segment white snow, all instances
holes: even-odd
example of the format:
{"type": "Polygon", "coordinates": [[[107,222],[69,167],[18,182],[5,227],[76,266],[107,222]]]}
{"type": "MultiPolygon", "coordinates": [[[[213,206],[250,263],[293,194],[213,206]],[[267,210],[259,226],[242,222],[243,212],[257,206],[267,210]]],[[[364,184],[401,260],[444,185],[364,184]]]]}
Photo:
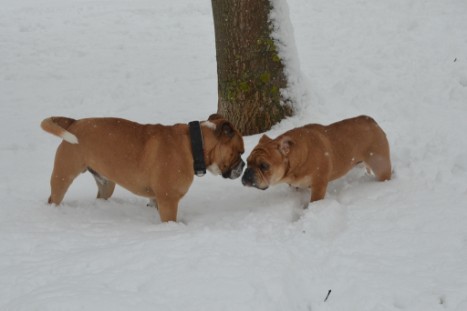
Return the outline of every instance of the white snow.
{"type": "MultiPolygon", "coordinates": [[[[154,208],[146,206],[147,201],[120,188],[108,202],[94,199],[97,190],[91,174],[81,175],[71,187],[61,207],[46,205],[54,154],[60,140],[39,129],[40,120],[57,114],[72,117],[117,116],[145,123],[172,123],[204,120],[217,109],[217,85],[211,1],[3,0],[0,12],[0,172],[0,310],[325,310],[412,310],[467,310],[467,77],[467,3],[463,0],[369,0],[287,1],[301,72],[307,76],[310,105],[303,105],[299,115],[282,122],[267,134],[273,137],[296,126],[314,122],[327,123],[365,113],[375,118],[386,132],[391,145],[394,179],[380,184],[359,167],[330,185],[325,200],[312,204],[304,211],[310,193],[279,185],[263,191],[243,187],[238,179],[233,181],[210,175],[196,180],[179,207],[180,223],[161,224],[154,208]]],[[[246,156],[259,139],[258,135],[245,138],[246,156]]]]}
{"type": "Polygon", "coordinates": [[[272,9],[269,15],[272,31],[272,37],[275,41],[278,53],[284,65],[284,71],[287,78],[287,88],[281,90],[282,97],[292,105],[295,114],[301,114],[304,108],[310,105],[311,98],[306,78],[300,68],[300,63],[294,37],[294,29],[290,19],[290,15],[287,0],[271,0],[272,9]]]}

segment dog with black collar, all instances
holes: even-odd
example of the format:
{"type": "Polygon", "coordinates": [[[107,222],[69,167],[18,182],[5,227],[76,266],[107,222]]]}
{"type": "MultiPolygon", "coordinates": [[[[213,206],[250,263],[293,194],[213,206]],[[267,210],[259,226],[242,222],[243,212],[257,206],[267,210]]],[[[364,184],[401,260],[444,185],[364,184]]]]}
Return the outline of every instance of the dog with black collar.
{"type": "Polygon", "coordinates": [[[157,124],[141,124],[120,118],[89,118],[76,120],[64,117],[50,117],[41,122],[42,129],[63,139],[56,152],[55,161],[50,183],[52,192],[47,203],[59,205],[72,182],[82,172],[89,171],[94,175],[98,189],[97,198],[108,199],[113,193],[116,183],[137,195],[149,198],[157,204],[161,222],[176,221],[179,202],[188,191],[196,175],[201,176],[207,170],[214,174],[233,179],[240,176],[245,164],[241,157],[244,152],[244,145],[242,137],[232,124],[219,115],[214,114],[206,121],[187,124],[177,124],[169,126],[157,124]]]}

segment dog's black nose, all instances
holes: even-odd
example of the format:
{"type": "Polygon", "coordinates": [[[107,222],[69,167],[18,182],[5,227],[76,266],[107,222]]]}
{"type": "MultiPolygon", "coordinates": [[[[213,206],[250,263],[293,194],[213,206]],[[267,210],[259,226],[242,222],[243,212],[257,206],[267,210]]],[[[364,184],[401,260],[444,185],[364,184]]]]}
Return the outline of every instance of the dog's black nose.
{"type": "Polygon", "coordinates": [[[242,184],[245,186],[252,186],[254,182],[254,173],[252,169],[251,168],[247,168],[244,173],[242,179],[242,184]]]}

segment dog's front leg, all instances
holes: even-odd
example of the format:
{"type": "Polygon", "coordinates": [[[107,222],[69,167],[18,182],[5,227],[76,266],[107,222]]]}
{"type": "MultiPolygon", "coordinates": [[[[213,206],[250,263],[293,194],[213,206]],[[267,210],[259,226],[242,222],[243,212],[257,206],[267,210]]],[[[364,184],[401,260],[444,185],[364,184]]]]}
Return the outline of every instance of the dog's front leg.
{"type": "Polygon", "coordinates": [[[326,179],[322,178],[315,178],[312,183],[311,188],[311,195],[310,202],[318,201],[319,200],[324,199],[327,189],[328,182],[326,179]]]}
{"type": "Polygon", "coordinates": [[[177,218],[177,213],[179,200],[177,199],[164,198],[164,199],[157,200],[157,205],[161,221],[163,222],[167,222],[171,221],[176,222],[177,218]]]}

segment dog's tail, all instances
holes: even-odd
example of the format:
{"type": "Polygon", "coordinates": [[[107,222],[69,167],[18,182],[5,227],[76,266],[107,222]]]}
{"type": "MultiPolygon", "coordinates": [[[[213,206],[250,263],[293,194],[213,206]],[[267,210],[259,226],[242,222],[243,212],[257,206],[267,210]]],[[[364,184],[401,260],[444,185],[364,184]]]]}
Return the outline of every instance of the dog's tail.
{"type": "Polygon", "coordinates": [[[75,119],[63,117],[50,117],[45,119],[41,123],[41,128],[45,131],[54,135],[55,135],[72,144],[78,144],[78,138],[73,134],[67,131],[68,127],[76,121],[75,119]]]}

